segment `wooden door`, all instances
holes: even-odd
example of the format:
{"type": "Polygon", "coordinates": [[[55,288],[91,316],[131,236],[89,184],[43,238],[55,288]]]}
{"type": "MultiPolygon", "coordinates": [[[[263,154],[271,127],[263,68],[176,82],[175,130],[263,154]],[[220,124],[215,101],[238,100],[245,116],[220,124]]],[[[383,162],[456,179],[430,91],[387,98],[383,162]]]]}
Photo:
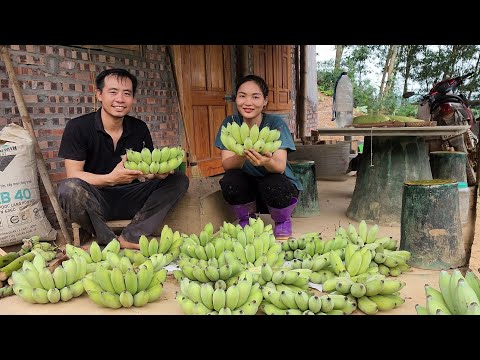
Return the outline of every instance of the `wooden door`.
{"type": "MultiPolygon", "coordinates": [[[[221,123],[227,115],[232,114],[232,102],[226,100],[225,97],[232,94],[232,85],[230,67],[230,46],[214,45],[187,45],[177,47],[176,53],[180,56],[181,68],[176,67],[180,72],[178,77],[182,79],[181,90],[186,129],[190,146],[190,161],[196,161],[201,176],[213,176],[224,172],[221,162],[221,151],[214,146],[215,137],[221,123]]],[[[178,64],[178,58],[174,61],[178,64]]]]}
{"type": "Polygon", "coordinates": [[[291,83],[291,45],[253,45],[254,74],[264,78],[269,88],[269,100],[265,112],[279,112],[283,113],[291,111],[291,101],[290,97],[291,83]]]}

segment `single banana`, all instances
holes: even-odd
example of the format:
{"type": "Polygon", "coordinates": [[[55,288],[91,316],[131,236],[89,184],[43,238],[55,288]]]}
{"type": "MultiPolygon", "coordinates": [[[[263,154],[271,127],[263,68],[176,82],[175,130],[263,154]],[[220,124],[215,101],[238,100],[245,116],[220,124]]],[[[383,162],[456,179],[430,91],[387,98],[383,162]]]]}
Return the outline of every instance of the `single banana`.
{"type": "Polygon", "coordinates": [[[93,262],[98,262],[102,261],[102,252],[100,248],[100,247],[96,241],[92,241],[92,242],[89,248],[90,256],[93,262]]]}
{"type": "Polygon", "coordinates": [[[83,281],[84,280],[80,279],[78,280],[72,284],[68,285],[69,289],[70,288],[72,295],[72,297],[77,297],[81,295],[82,295],[85,290],[83,285],[83,281]]]}
{"type": "Polygon", "coordinates": [[[126,290],[119,294],[119,301],[123,307],[129,308],[129,307],[133,306],[134,301],[134,297],[133,296],[129,291],[126,290]]]}
{"type": "Polygon", "coordinates": [[[154,286],[146,289],[145,291],[147,295],[148,299],[148,303],[158,300],[163,292],[163,288],[162,284],[158,284],[154,286]]]}
{"type": "Polygon", "coordinates": [[[60,291],[60,297],[62,301],[66,302],[72,299],[73,298],[73,294],[71,288],[68,286],[64,286],[60,291]]]}
{"type": "Polygon", "coordinates": [[[370,300],[368,296],[364,296],[362,297],[357,299],[357,303],[358,309],[365,313],[365,314],[370,315],[376,314],[378,311],[378,307],[376,303],[374,301],[370,300]]]}
{"type": "Polygon", "coordinates": [[[55,303],[59,302],[61,297],[60,292],[60,290],[54,287],[54,288],[49,289],[47,292],[47,297],[49,302],[51,303],[55,303]]]}

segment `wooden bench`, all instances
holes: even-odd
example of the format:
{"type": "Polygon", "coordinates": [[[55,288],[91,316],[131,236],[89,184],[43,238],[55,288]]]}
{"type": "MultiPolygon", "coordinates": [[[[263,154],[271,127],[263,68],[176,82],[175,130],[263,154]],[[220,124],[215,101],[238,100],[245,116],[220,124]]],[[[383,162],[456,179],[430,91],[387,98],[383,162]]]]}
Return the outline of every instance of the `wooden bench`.
{"type": "MultiPolygon", "coordinates": [[[[131,218],[130,220],[117,220],[107,221],[106,223],[108,227],[113,228],[124,228],[131,222],[131,218]]],[[[72,224],[74,246],[80,247],[80,237],[79,230],[81,227],[80,225],[74,222],[72,224]]]]}

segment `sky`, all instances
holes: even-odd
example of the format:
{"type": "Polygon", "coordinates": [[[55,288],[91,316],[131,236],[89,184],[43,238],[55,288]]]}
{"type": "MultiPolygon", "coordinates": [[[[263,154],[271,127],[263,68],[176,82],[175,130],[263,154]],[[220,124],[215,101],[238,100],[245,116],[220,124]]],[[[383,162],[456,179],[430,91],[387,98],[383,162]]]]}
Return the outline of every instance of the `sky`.
{"type": "Polygon", "coordinates": [[[335,58],[335,45],[316,45],[317,61],[323,61],[333,59],[335,58]]]}
{"type": "MultiPolygon", "coordinates": [[[[335,51],[335,45],[316,45],[316,54],[317,52],[316,61],[334,60],[336,52],[335,51]]],[[[376,84],[380,82],[381,76],[381,72],[379,69],[369,65],[369,70],[366,75],[366,78],[370,80],[372,84],[376,84]]]]}

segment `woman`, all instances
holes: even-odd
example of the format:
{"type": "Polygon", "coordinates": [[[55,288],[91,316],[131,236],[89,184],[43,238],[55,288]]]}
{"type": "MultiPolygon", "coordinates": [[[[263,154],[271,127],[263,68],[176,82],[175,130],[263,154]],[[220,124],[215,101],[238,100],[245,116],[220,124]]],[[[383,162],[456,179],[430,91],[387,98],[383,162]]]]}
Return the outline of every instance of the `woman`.
{"type": "Polygon", "coordinates": [[[254,217],[258,207],[265,212],[265,204],[275,224],[274,234],[277,239],[287,239],[292,233],[291,215],[297,203],[299,191],[303,190],[301,183],[294,177],[293,172],[287,161],[287,152],[296,150],[289,128],[279,115],[262,113],[268,102],[268,86],[262,78],[255,75],[247,75],[238,82],[236,89],[236,104],[238,115],[231,115],[224,119],[216,135],[215,146],[221,150],[222,164],[225,170],[225,174],[220,183],[225,200],[230,204],[234,213],[242,227],[248,224],[249,217],[254,217]],[[280,148],[272,153],[268,152],[261,154],[253,149],[247,150],[241,155],[227,149],[221,141],[221,128],[235,121],[239,125],[246,123],[250,129],[256,124],[261,132],[265,126],[280,131],[280,148]]]}

